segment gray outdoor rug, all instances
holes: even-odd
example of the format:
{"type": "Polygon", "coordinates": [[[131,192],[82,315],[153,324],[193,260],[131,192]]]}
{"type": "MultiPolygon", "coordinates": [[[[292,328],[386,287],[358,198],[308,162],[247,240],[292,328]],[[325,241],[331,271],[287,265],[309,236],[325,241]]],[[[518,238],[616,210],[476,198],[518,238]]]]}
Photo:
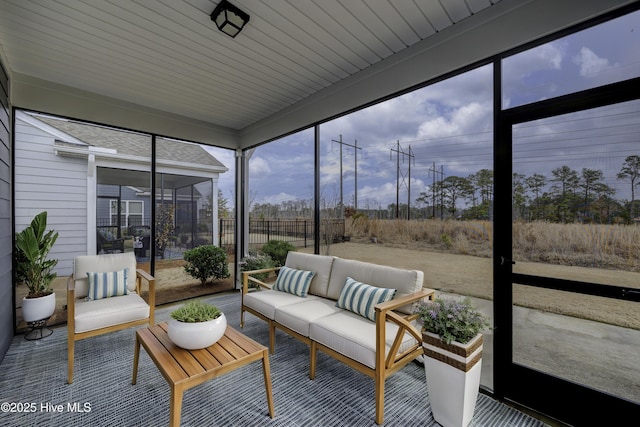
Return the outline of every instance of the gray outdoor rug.
{"type": "MultiPolygon", "coordinates": [[[[130,329],[77,342],[74,384],[66,384],[67,355],[66,328],[55,328],[51,336],[38,341],[25,341],[22,335],[16,336],[0,367],[0,426],[164,426],[168,424],[170,387],[142,348],[136,386],[131,384],[135,329],[130,329]]],[[[181,422],[185,426],[375,426],[374,384],[372,379],[319,352],[316,379],[312,381],[308,378],[309,354],[307,346],[278,330],[275,353],[270,359],[276,418],[271,419],[268,415],[261,363],[256,362],[186,391],[184,395],[181,422]]],[[[431,414],[422,365],[411,364],[386,381],[385,426],[438,426],[431,414]]],[[[542,422],[481,394],[470,426],[545,426],[542,422]]],[[[224,312],[230,325],[239,330],[240,294],[232,293],[206,298],[224,312]]],[[[268,331],[265,323],[250,315],[246,315],[246,324],[242,332],[260,343],[268,345],[268,331]]],[[[167,320],[173,307],[164,307],[157,310],[157,322],[167,320]]]]}

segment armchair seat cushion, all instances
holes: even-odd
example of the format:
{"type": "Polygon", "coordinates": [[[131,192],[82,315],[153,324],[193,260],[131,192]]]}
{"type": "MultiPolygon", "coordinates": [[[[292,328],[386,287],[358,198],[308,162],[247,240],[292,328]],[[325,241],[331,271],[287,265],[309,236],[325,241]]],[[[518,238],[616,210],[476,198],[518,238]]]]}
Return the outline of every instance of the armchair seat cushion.
{"type": "MultiPolygon", "coordinates": [[[[373,369],[376,367],[376,324],[364,317],[342,309],[340,312],[314,320],[310,325],[309,334],[310,339],[336,351],[373,369]]],[[[399,327],[393,322],[386,322],[386,338],[385,359],[389,351],[399,327]]],[[[410,334],[405,333],[400,351],[406,350],[417,342],[410,334]]]]}
{"type": "Polygon", "coordinates": [[[84,297],[75,300],[75,333],[87,332],[109,326],[116,325],[149,318],[150,312],[150,307],[137,293],[130,293],[126,295],[96,300],[85,301],[84,297]]]}

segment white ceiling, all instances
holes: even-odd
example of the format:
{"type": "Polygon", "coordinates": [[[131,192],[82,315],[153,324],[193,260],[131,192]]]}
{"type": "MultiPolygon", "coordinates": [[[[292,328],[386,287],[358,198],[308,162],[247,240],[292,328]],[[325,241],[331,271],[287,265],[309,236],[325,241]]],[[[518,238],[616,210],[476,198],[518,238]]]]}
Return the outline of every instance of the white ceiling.
{"type": "Polygon", "coordinates": [[[218,0],[110,0],[1,0],[0,5],[0,43],[11,71],[235,129],[242,129],[382,60],[490,6],[499,0],[445,0],[435,1],[389,0],[231,0],[250,15],[250,22],[234,40],[217,30],[209,16],[218,0]]]}
{"type": "Polygon", "coordinates": [[[633,1],[629,0],[581,0],[579,10],[573,0],[231,0],[252,18],[235,40],[218,31],[209,16],[219,0],[0,0],[0,56],[12,79],[14,105],[128,128],[230,147],[245,145],[287,132],[350,109],[550,33],[633,1]],[[74,98],[74,108],[63,105],[63,97],[74,98]],[[139,106],[150,110],[141,113],[139,106]]]}

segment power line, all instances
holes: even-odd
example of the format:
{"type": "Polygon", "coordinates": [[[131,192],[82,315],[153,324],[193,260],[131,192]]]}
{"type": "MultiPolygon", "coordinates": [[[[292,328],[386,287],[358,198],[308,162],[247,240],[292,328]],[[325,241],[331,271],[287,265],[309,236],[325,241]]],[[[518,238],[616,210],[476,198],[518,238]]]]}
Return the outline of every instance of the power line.
{"type": "Polygon", "coordinates": [[[340,161],[340,204],[342,213],[344,213],[343,192],[343,169],[342,164],[343,160],[342,151],[342,147],[346,146],[354,148],[355,156],[355,164],[354,168],[355,178],[355,195],[354,206],[357,211],[358,207],[358,202],[357,191],[358,187],[357,174],[357,150],[362,149],[357,145],[358,143],[356,139],[354,145],[343,142],[342,138],[342,134],[339,135],[340,140],[332,140],[332,142],[338,143],[340,147],[340,155],[339,153],[340,161]]]}
{"type": "Polygon", "coordinates": [[[394,151],[396,153],[397,173],[396,198],[396,219],[400,218],[399,217],[399,198],[400,176],[402,175],[404,183],[404,178],[405,178],[400,169],[400,155],[401,153],[404,161],[405,156],[409,157],[408,166],[408,181],[407,186],[408,190],[407,215],[407,220],[411,219],[410,218],[410,197],[411,189],[410,191],[411,183],[411,160],[415,157],[409,144],[408,151],[404,151],[400,145],[399,139],[394,150],[392,147],[390,154],[390,160],[394,151]]]}
{"type": "MultiPolygon", "coordinates": [[[[444,168],[442,164],[439,171],[436,168],[435,162],[433,162],[433,166],[427,171],[432,172],[432,216],[435,220],[436,214],[436,201],[435,203],[436,193],[435,189],[436,185],[436,174],[439,174],[440,178],[440,182],[444,180],[444,168]]],[[[440,207],[441,205],[441,220],[443,216],[443,204],[441,199],[440,207]]],[[[443,196],[442,190],[440,193],[442,199],[443,196]]]]}

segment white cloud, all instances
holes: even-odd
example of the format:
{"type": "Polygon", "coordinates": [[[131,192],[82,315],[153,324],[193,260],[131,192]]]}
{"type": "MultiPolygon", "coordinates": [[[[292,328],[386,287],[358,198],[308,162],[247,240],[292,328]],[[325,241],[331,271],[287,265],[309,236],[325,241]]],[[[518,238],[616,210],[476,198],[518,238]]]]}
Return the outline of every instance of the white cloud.
{"type": "Polygon", "coordinates": [[[560,70],[562,67],[562,61],[565,54],[566,46],[562,41],[558,41],[545,44],[505,59],[504,64],[504,77],[508,80],[519,80],[527,76],[542,70],[560,70]]]}
{"type": "Polygon", "coordinates": [[[594,77],[604,72],[609,71],[612,67],[609,62],[608,59],[597,56],[593,51],[586,47],[582,47],[577,55],[574,56],[573,61],[580,69],[580,76],[589,78],[594,77]]]}
{"type": "Polygon", "coordinates": [[[422,123],[418,128],[417,135],[417,139],[430,139],[458,135],[462,136],[472,133],[482,132],[491,129],[492,125],[492,107],[489,102],[484,103],[476,102],[472,102],[452,110],[446,113],[439,114],[422,123]]]}
{"type": "Polygon", "coordinates": [[[250,164],[251,174],[257,176],[263,176],[271,174],[270,162],[262,157],[257,156],[250,158],[250,164]]]}

